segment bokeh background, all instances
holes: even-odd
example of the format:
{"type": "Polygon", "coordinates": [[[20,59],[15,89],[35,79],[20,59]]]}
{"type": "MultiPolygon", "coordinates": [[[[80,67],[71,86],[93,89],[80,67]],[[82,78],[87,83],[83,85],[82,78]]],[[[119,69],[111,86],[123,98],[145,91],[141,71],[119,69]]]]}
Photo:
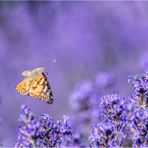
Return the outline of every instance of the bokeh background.
{"type": "MultiPolygon", "coordinates": [[[[131,89],[127,81],[129,76],[137,74],[147,70],[148,60],[148,2],[82,2],[70,2],[66,1],[56,2],[25,2],[0,2],[0,99],[1,103],[0,108],[1,123],[0,130],[1,138],[3,142],[4,146],[13,146],[16,141],[17,135],[17,126],[20,109],[22,104],[28,105],[34,113],[38,115],[45,112],[48,113],[56,119],[60,119],[63,114],[67,115],[71,115],[71,108],[69,104],[69,97],[75,85],[83,80],[88,80],[95,81],[98,74],[103,72],[112,74],[116,81],[117,92],[124,96],[129,96],[131,89]],[[22,71],[42,66],[45,67],[54,95],[54,101],[53,105],[49,105],[39,100],[29,97],[20,95],[16,92],[15,87],[23,78],[21,75],[22,71]]],[[[113,93],[111,90],[104,93],[113,93]]]]}

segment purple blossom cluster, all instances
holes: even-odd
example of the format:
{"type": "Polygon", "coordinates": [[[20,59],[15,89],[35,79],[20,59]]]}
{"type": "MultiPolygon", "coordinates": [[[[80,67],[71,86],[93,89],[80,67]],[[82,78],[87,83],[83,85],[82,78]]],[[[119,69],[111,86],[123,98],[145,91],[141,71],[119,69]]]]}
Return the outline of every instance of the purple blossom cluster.
{"type": "MultiPolygon", "coordinates": [[[[111,92],[116,90],[115,88],[115,84],[116,82],[114,77],[111,73],[105,72],[101,72],[96,75],[95,82],[89,80],[85,80],[77,84],[76,85],[70,96],[69,100],[69,104],[74,114],[75,117],[75,115],[79,116],[80,122],[78,123],[87,124],[93,124],[98,121],[100,115],[99,114],[98,107],[98,103],[100,103],[100,98],[104,93],[109,91],[111,92]]],[[[78,119],[77,120],[78,122],[78,119]]]]}
{"type": "Polygon", "coordinates": [[[126,123],[127,119],[126,120],[127,112],[127,111],[125,103],[125,99],[121,97],[116,94],[111,94],[113,95],[109,95],[102,97],[101,103],[100,105],[102,106],[103,110],[102,116],[103,115],[105,120],[108,120],[115,123],[116,124],[120,123],[121,121],[126,123]]]}
{"type": "Polygon", "coordinates": [[[63,122],[59,120],[60,121],[55,122],[52,120],[54,119],[47,114],[44,114],[39,117],[39,118],[33,115],[30,110],[27,106],[23,105],[21,109],[21,112],[19,120],[19,126],[18,139],[16,144],[15,147],[56,147],[65,146],[65,147],[73,145],[74,146],[75,145],[76,146],[80,144],[79,141],[79,135],[72,132],[71,129],[69,122],[69,118],[67,116],[63,116],[63,122]]]}
{"type": "Polygon", "coordinates": [[[132,101],[135,105],[136,108],[143,108],[143,109],[148,107],[148,72],[146,72],[139,76],[137,75],[133,77],[130,78],[129,81],[132,85],[134,89],[134,92],[132,97],[132,101]]]}
{"type": "Polygon", "coordinates": [[[132,85],[134,89],[134,92],[132,96],[131,101],[133,104],[133,110],[132,115],[131,117],[129,126],[132,130],[132,138],[133,146],[136,147],[148,147],[148,72],[147,72],[145,73],[144,73],[139,76],[137,76],[137,75],[129,79],[129,81],[132,85]]]}
{"type": "Polygon", "coordinates": [[[91,136],[89,137],[90,143],[91,146],[94,147],[120,147],[122,143],[124,138],[125,138],[125,135],[124,135],[122,127],[118,127],[114,124],[111,122],[103,121],[105,122],[101,122],[94,126],[92,132],[91,136]]]}
{"type": "Polygon", "coordinates": [[[126,119],[127,113],[127,109],[126,111],[124,99],[115,94],[113,94],[111,95],[105,96],[103,97],[100,105],[102,106],[102,121],[95,126],[93,128],[90,138],[89,137],[91,146],[114,147],[118,147],[122,146],[123,141],[125,137],[125,136],[124,132],[123,132],[127,122],[127,117],[126,119]]]}
{"type": "Polygon", "coordinates": [[[131,119],[131,124],[130,126],[132,130],[133,136],[132,134],[133,147],[148,147],[148,109],[136,109],[133,113],[133,115],[131,119]]]}
{"type": "Polygon", "coordinates": [[[134,91],[131,96],[127,97],[122,97],[117,94],[113,94],[100,97],[96,87],[92,81],[84,81],[76,86],[72,92],[70,97],[70,101],[71,107],[73,114],[70,119],[68,116],[63,116],[63,121],[59,120],[56,122],[47,114],[40,115],[39,117],[33,115],[28,107],[24,105],[22,107],[20,116],[19,121],[19,129],[17,142],[15,146],[18,147],[87,147],[85,146],[94,147],[134,147],[148,147],[148,106],[147,102],[148,94],[148,73],[145,73],[139,76],[130,77],[129,82],[133,85],[134,91]]]}

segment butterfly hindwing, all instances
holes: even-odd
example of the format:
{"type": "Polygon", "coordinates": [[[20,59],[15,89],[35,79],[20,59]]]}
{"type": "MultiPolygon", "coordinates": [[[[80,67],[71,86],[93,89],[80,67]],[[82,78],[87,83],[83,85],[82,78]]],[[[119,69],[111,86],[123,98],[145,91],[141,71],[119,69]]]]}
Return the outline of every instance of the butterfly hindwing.
{"type": "Polygon", "coordinates": [[[52,95],[50,86],[48,81],[45,75],[43,74],[37,74],[36,77],[35,75],[32,83],[29,89],[29,95],[33,97],[38,98],[50,104],[51,103],[53,103],[53,95],[52,95]]]}

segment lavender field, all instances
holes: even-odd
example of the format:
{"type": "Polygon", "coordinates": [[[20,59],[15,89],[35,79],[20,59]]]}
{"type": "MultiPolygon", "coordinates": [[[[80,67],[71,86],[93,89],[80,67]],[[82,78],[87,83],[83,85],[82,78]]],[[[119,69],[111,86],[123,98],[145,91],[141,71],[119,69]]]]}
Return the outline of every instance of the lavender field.
{"type": "Polygon", "coordinates": [[[98,1],[94,2],[84,1],[76,1],[70,2],[66,1],[56,2],[52,1],[40,2],[33,2],[29,1],[19,2],[0,2],[0,86],[0,144],[4,147],[88,147],[148,147],[148,50],[148,2],[128,2],[108,2],[98,1]],[[27,96],[20,95],[16,90],[16,85],[23,80],[22,71],[27,70],[31,70],[38,67],[44,67],[47,76],[51,86],[54,98],[53,104],[49,105],[43,101],[27,96]]]}

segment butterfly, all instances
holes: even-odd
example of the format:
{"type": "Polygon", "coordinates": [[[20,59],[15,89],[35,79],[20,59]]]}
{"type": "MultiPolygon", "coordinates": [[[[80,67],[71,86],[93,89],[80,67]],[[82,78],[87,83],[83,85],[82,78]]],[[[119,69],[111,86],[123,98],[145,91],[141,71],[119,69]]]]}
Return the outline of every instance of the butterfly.
{"type": "Polygon", "coordinates": [[[16,86],[16,90],[22,95],[25,95],[40,99],[41,100],[42,100],[49,104],[53,103],[53,94],[49,83],[47,79],[46,75],[44,71],[44,67],[40,67],[32,70],[29,70],[22,72],[22,75],[25,77],[23,81],[22,81],[16,86]]]}

